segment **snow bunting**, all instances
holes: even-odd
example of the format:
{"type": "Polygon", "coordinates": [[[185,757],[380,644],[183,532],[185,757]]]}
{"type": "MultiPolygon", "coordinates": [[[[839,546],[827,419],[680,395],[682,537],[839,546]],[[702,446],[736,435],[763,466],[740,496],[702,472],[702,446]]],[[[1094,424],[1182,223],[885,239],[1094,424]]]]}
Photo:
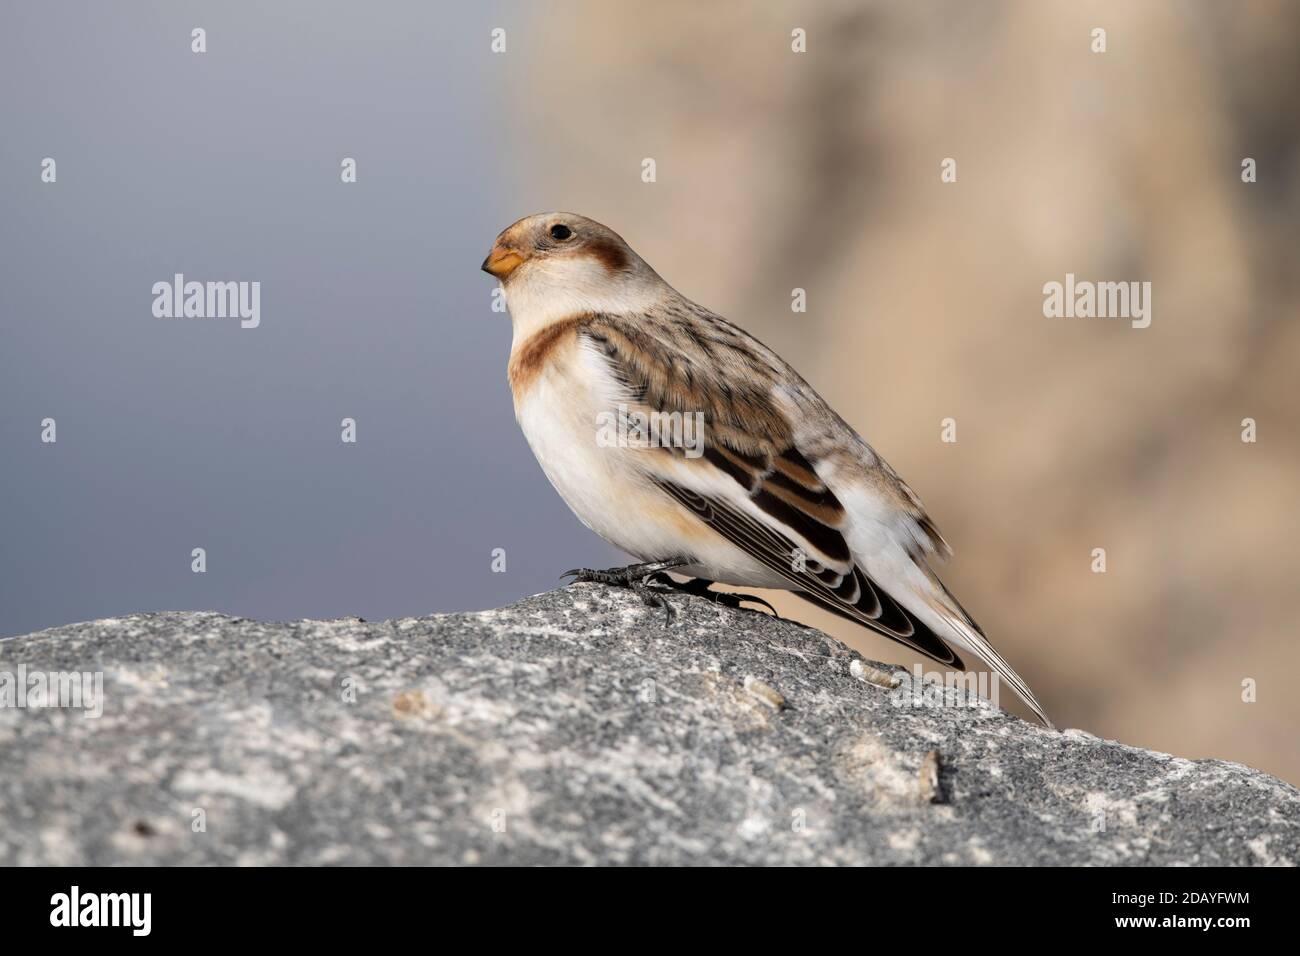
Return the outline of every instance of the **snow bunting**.
{"type": "Polygon", "coordinates": [[[648,577],[670,570],[710,583],[785,589],[959,671],[965,668],[954,647],[972,652],[1006,680],[1046,724],[1052,726],[1028,686],[997,652],[930,567],[929,560],[951,552],[910,487],[781,357],[735,325],[677,293],[610,228],[571,213],[546,213],[523,218],[500,233],[482,268],[501,281],[514,329],[508,372],[518,423],[550,482],[587,527],[644,563],[580,576],[645,589],[648,577]]]}

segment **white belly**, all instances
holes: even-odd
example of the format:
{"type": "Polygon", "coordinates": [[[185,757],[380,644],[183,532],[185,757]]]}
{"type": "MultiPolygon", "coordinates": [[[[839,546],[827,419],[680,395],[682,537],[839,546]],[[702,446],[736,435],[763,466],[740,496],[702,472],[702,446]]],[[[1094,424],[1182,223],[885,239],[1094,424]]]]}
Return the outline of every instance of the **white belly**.
{"type": "Polygon", "coordinates": [[[665,450],[602,444],[598,439],[603,415],[617,411],[622,391],[593,353],[576,343],[565,347],[515,400],[516,417],[533,452],[551,484],[581,521],[605,540],[644,562],[689,555],[697,560],[680,573],[734,585],[785,587],[786,583],[707,526],[650,482],[648,473],[668,474],[703,493],[708,491],[703,461],[679,465],[665,450]]]}

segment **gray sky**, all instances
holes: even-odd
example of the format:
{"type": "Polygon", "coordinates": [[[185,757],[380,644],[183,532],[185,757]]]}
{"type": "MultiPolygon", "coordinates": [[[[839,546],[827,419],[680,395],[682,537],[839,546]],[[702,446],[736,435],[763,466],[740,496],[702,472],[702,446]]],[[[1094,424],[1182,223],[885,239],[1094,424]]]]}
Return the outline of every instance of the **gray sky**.
{"type": "Polygon", "coordinates": [[[527,170],[496,103],[502,92],[488,34],[509,8],[464,4],[103,4],[7,4],[0,16],[0,226],[3,243],[0,326],[0,636],[101,616],[160,609],[212,609],[258,618],[407,615],[490,606],[555,585],[559,571],[582,563],[610,564],[618,557],[573,518],[542,475],[514,422],[506,370],[509,318],[490,311],[491,280],[477,270],[495,232],[529,210],[511,208],[512,187],[527,170]],[[260,327],[242,330],[237,319],[155,319],[151,287],[179,272],[196,281],[260,281],[260,327]],[[357,159],[358,183],[340,182],[342,158],[357,159]],[[358,421],[356,445],[339,440],[343,417],[358,421]],[[192,28],[207,30],[207,53],[190,52],[192,28]],[[206,548],[207,573],[191,572],[191,549],[206,548]],[[57,421],[56,443],[41,443],[41,420],[57,421]],[[506,549],[507,573],[491,572],[493,548],[506,549]],[[57,182],[41,182],[43,158],[56,160],[57,182]]]}

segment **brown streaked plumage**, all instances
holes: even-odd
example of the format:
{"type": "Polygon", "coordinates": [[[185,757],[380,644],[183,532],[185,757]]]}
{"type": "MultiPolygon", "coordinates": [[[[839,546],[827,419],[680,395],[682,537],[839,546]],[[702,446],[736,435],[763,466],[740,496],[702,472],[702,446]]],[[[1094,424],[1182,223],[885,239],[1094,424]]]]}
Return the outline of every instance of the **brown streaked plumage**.
{"type": "Polygon", "coordinates": [[[728,445],[742,454],[756,453],[790,441],[790,424],[771,401],[770,392],[779,374],[741,338],[730,339],[689,334],[679,317],[644,316],[648,321],[634,323],[612,315],[599,315],[585,324],[581,333],[598,346],[637,402],[652,410],[673,412],[702,411],[711,427],[729,438],[728,445]],[[712,344],[701,347],[699,337],[712,344]]]}

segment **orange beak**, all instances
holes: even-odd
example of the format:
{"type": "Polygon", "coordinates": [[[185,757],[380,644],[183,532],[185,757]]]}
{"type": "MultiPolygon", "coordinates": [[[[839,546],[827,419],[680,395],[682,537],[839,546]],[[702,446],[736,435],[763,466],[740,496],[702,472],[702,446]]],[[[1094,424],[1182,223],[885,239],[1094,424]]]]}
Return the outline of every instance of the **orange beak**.
{"type": "Polygon", "coordinates": [[[501,280],[505,280],[525,259],[514,249],[509,248],[497,243],[482,264],[482,270],[501,280]]]}

